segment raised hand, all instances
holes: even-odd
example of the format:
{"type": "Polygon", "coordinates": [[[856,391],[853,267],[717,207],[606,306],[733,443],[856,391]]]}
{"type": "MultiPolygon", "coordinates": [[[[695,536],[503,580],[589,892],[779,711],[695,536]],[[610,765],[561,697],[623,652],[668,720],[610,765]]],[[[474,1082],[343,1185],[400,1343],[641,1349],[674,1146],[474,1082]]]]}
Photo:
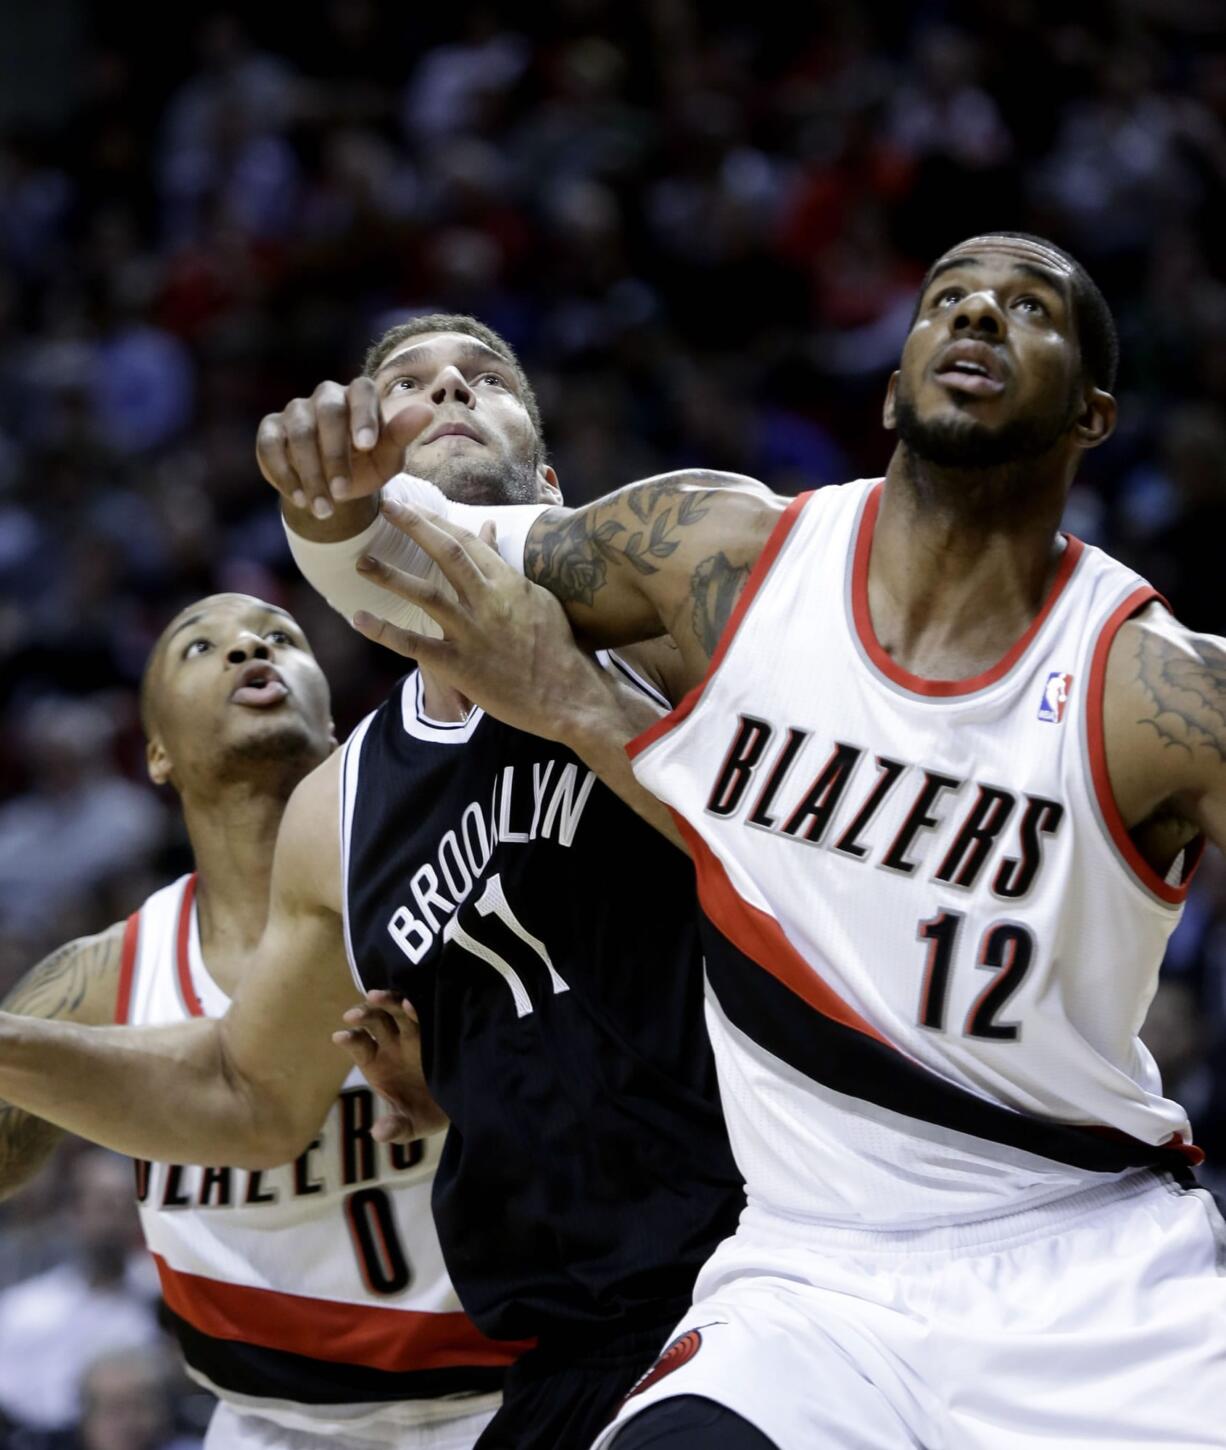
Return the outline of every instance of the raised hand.
{"type": "Polygon", "coordinates": [[[494,546],[494,525],[487,522],[480,537],[438,515],[390,501],[383,509],[391,521],[411,536],[437,566],[440,577],[420,578],[368,556],[357,565],[366,578],[421,609],[443,629],[443,639],[430,638],[361,610],[354,616],[353,625],[370,640],[424,665],[437,678],[511,726],[552,739],[564,739],[574,710],[600,709],[608,695],[600,669],[576,644],[564,611],[556,599],[505,564],[494,546]]]}
{"type": "Polygon", "coordinates": [[[262,476],[280,493],[288,506],[321,520],[333,517],[336,504],[371,498],[402,469],[405,449],[434,416],[430,407],[415,404],[401,408],[387,423],[382,419],[377,388],[372,379],[360,376],[346,386],[332,381],[322,382],[308,398],[295,398],[282,411],[264,416],[257,434],[256,457],[262,476]]]}

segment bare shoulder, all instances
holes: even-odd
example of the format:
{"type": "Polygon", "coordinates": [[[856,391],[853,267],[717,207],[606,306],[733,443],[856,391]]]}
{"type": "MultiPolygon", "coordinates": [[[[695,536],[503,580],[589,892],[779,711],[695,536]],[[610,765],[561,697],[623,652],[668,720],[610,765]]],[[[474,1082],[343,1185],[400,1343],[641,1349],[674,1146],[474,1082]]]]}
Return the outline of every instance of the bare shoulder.
{"type": "Polygon", "coordinates": [[[1107,666],[1104,705],[1105,740],[1113,785],[1125,820],[1142,818],[1173,798],[1226,790],[1226,639],[1186,629],[1160,605],[1152,604],[1122,626],[1112,644],[1107,666]]]}
{"type": "Polygon", "coordinates": [[[113,1021],[122,963],[122,952],[125,924],[120,922],[96,934],[71,941],[58,948],[33,967],[14,986],[0,1005],[7,1012],[49,1020],[63,1020],[88,1025],[105,1025],[113,1021]]]}
{"type": "Polygon", "coordinates": [[[274,863],[273,892],[284,901],[292,901],[306,911],[315,908],[341,913],[341,780],[342,750],[337,750],[298,784],[290,798],[279,828],[274,863]]]}

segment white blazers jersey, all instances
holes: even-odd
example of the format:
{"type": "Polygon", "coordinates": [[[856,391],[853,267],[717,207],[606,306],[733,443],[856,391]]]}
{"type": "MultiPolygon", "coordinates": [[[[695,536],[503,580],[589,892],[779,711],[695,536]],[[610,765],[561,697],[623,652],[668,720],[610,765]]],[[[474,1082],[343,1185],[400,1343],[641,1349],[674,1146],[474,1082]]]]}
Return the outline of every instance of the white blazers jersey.
{"type": "Polygon", "coordinates": [[[1138,1036],[1186,887],[1184,861],[1164,881],[1145,864],[1128,836],[1108,788],[1101,710],[1107,652],[1120,624],[1157,595],[1136,575],[1098,550],[1069,538],[1051,590],[1032,625],[998,665],[967,681],[925,681],[898,668],[874,637],[867,599],[868,560],[883,484],[863,481],[797,498],[780,521],[750,579],[700,688],[630,747],[638,779],[673,808],[696,859],[708,973],[708,1013],[732,1143],[752,1202],[787,1218],[863,1227],[917,1228],[1016,1210],[1149,1166],[1185,1169],[1198,1159],[1184,1111],[1163,1096],[1156,1066],[1138,1036]]]}
{"type": "MultiPolygon", "coordinates": [[[[378,1100],[355,1069],[316,1139],[294,1163],[265,1172],[137,1162],[137,1195],[143,1231],[160,1275],[163,1296],[191,1375],[234,1408],[317,1434],[366,1433],[394,1438],[396,1428],[472,1413],[496,1402],[504,1368],[525,1346],[489,1341],[464,1315],[444,1269],[431,1214],[431,1187],[440,1138],[389,1148],[370,1136],[378,1100]]],[[[225,1013],[230,1001],[208,974],[201,955],[194,899],[194,875],[156,892],[128,922],[116,1015],[119,1023],[160,1024],[225,1013]]]]}

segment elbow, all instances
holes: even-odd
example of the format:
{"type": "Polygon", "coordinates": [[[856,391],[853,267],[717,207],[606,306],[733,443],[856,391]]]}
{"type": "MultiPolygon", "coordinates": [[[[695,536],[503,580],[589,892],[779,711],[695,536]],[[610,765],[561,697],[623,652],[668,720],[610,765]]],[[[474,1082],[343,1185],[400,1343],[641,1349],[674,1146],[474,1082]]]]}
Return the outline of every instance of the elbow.
{"type": "Polygon", "coordinates": [[[225,1106],[223,1114],[225,1137],[224,1161],[226,1166],[253,1171],[275,1168],[291,1162],[308,1148],[319,1129],[321,1119],[318,1115],[308,1120],[300,1094],[291,1091],[289,1084],[253,1081],[236,1067],[230,1056],[224,1034],[214,1039],[217,1052],[212,1069],[222,1084],[225,1106]]]}
{"type": "Polygon", "coordinates": [[[292,1162],[310,1147],[319,1127],[308,1128],[299,1122],[265,1120],[254,1124],[226,1157],[227,1166],[249,1171],[265,1170],[279,1167],[292,1162]]]}

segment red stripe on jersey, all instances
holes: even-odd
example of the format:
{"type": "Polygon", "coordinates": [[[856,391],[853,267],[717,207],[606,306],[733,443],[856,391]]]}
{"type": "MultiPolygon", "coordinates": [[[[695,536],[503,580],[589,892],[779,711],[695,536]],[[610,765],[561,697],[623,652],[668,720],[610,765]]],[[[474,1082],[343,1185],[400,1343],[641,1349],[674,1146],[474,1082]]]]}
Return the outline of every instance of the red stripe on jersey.
{"type": "Polygon", "coordinates": [[[674,810],[672,814],[695,863],[699,900],[708,919],[739,950],[824,1016],[862,1033],[890,1047],[895,1046],[844,1002],[805,960],[787,938],[776,918],[747,902],[734,888],[722,864],[690,823],[674,810]]]}
{"type": "Polygon", "coordinates": [[[216,1338],[235,1340],[298,1355],[395,1372],[471,1366],[500,1367],[513,1363],[533,1342],[494,1341],[483,1335],[462,1312],[433,1313],[317,1299],[219,1281],[173,1269],[158,1255],[154,1254],[165,1302],[172,1311],[201,1332],[216,1338]]]}
{"type": "Polygon", "coordinates": [[[1079,539],[1065,534],[1066,546],[1047,596],[1028,628],[996,664],[975,676],[957,680],[938,680],[917,676],[899,666],[880,644],[874,631],[868,597],[868,577],[875,526],[881,503],[883,484],[879,483],[871,489],[864,505],[853,552],[851,591],[853,623],[863,648],[878,671],[909,692],[932,697],[952,697],[979,691],[999,681],[1017,664],[1045,622],[1070,579],[1085,547],[1079,539]]]}
{"type": "Polygon", "coordinates": [[[744,617],[780,552],[805,503],[813,496],[813,490],[798,496],[790,503],[775,525],[752,569],[740,596],[721,635],[702,680],[687,693],[675,708],[626,745],[625,749],[632,760],[640,753],[681,723],[695,708],[708,684],[721,664],[744,617]]]}
{"type": "MultiPolygon", "coordinates": [[[[1193,1142],[1185,1142],[1177,1133],[1173,1132],[1157,1147],[1180,1154],[1192,1168],[1204,1163],[1206,1156],[1205,1151],[1193,1142]]],[[[1120,1130],[1103,1125],[1091,1125],[1086,1130],[1098,1136],[1125,1143],[1139,1141],[1120,1130]]]]}
{"type": "Polygon", "coordinates": [[[127,919],[122,943],[120,972],[116,997],[115,1022],[119,1025],[125,1025],[129,1022],[140,926],[140,911],[134,913],[127,919]]]}
{"type": "Polygon", "coordinates": [[[194,985],[191,969],[189,946],[192,912],[199,873],[192,873],[187,880],[182,897],[177,925],[176,942],[177,979],[183,1004],[191,1016],[202,1018],[205,1014],[194,985]]]}
{"type": "Polygon", "coordinates": [[[1105,746],[1104,706],[1107,665],[1111,647],[1121,627],[1140,610],[1153,602],[1169,604],[1152,586],[1144,585],[1132,592],[1105,622],[1094,648],[1088,684],[1086,720],[1087,742],[1093,788],[1105,823],[1116,847],[1126,864],[1148,890],[1168,904],[1177,905],[1184,901],[1193,874],[1204,850],[1204,837],[1198,837],[1187,850],[1183,880],[1180,885],[1170,885],[1143,857],[1132,838],[1120,812],[1111,785],[1105,746]]]}

